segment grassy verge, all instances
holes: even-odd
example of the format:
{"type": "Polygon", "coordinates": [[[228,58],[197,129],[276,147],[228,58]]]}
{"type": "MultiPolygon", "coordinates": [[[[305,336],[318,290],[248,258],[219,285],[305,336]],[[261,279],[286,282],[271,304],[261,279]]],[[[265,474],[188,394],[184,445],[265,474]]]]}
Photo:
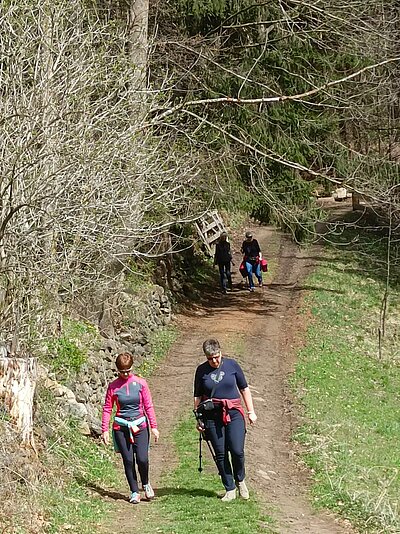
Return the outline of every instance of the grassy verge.
{"type": "Polygon", "coordinates": [[[385,238],[381,236],[375,239],[368,235],[351,233],[341,235],[341,248],[325,247],[320,256],[321,265],[306,283],[313,288],[305,305],[312,316],[293,382],[296,393],[304,409],[304,423],[295,436],[306,452],[305,460],[315,474],[314,497],[316,505],[333,509],[348,518],[365,532],[400,533],[400,469],[399,438],[400,434],[399,401],[400,382],[397,328],[400,309],[400,290],[397,270],[389,275],[389,303],[382,346],[378,351],[378,332],[380,327],[382,299],[385,292],[387,272],[385,238]]]}
{"type": "Polygon", "coordinates": [[[149,377],[154,371],[159,363],[163,360],[173,343],[177,339],[178,331],[174,325],[170,325],[153,332],[149,341],[151,348],[151,357],[144,360],[136,370],[139,375],[145,377],[149,377]]]}
{"type": "Polygon", "coordinates": [[[217,497],[218,493],[223,493],[223,488],[206,445],[203,441],[203,465],[204,471],[200,474],[198,470],[199,443],[197,433],[194,428],[194,418],[189,418],[180,422],[175,431],[173,438],[179,460],[178,466],[163,478],[157,492],[158,498],[150,505],[146,523],[141,530],[142,534],[162,533],[186,534],[190,532],[200,532],[204,534],[213,534],[217,532],[227,532],[231,534],[252,534],[273,532],[270,528],[271,519],[263,515],[253,495],[249,501],[237,500],[230,503],[222,503],[217,497]]]}
{"type": "Polygon", "coordinates": [[[43,477],[33,496],[37,507],[42,509],[45,520],[44,532],[55,533],[66,531],[82,534],[91,533],[101,517],[108,511],[109,505],[105,500],[101,498],[105,491],[117,487],[119,474],[116,470],[112,451],[108,450],[80,433],[74,420],[63,420],[55,419],[56,408],[52,404],[49,394],[44,390],[45,398],[41,397],[45,404],[41,406],[41,416],[44,420],[48,420],[47,428],[51,430],[51,435],[46,444],[46,448],[41,456],[43,467],[43,477]]]}

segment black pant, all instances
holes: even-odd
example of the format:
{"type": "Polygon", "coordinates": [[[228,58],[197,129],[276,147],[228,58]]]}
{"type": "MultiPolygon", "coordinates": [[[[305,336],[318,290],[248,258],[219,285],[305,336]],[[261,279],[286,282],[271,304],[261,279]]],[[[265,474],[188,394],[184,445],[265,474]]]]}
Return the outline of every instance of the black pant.
{"type": "Polygon", "coordinates": [[[229,261],[230,262],[218,263],[219,272],[220,276],[220,284],[222,289],[226,289],[226,284],[225,275],[228,282],[229,289],[230,288],[232,288],[232,283],[230,266],[231,262],[229,261]]]}
{"type": "Polygon", "coordinates": [[[227,491],[235,489],[236,483],[244,480],[245,476],[244,456],[245,424],[244,419],[241,413],[237,409],[233,409],[228,411],[232,420],[226,425],[223,424],[220,412],[214,418],[205,420],[205,438],[210,441],[215,453],[216,458],[216,462],[223,485],[227,491]]]}
{"type": "Polygon", "coordinates": [[[142,485],[148,484],[149,462],[149,429],[147,428],[141,429],[134,437],[134,443],[130,443],[130,435],[128,427],[120,427],[120,430],[114,430],[114,436],[123,460],[123,462],[125,473],[131,492],[138,492],[139,489],[135,464],[135,459],[138,469],[142,485]]]}

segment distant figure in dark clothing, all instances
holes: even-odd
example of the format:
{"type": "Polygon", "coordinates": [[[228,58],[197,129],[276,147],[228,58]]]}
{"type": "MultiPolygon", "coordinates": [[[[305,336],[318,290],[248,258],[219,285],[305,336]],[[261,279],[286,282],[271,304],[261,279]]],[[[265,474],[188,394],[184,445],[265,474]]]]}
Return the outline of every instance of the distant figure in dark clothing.
{"type": "Polygon", "coordinates": [[[245,239],[242,244],[241,250],[244,255],[243,262],[245,263],[249,284],[249,291],[254,291],[253,273],[255,274],[258,280],[260,288],[263,283],[262,281],[261,266],[260,262],[262,258],[261,250],[258,241],[254,239],[252,233],[248,231],[245,235],[245,239]]]}
{"type": "Polygon", "coordinates": [[[227,233],[223,232],[220,236],[215,248],[214,265],[218,265],[220,277],[220,283],[222,291],[226,294],[227,287],[227,283],[230,290],[232,289],[231,266],[230,268],[231,263],[234,265],[230,248],[230,244],[227,240],[227,233]]]}

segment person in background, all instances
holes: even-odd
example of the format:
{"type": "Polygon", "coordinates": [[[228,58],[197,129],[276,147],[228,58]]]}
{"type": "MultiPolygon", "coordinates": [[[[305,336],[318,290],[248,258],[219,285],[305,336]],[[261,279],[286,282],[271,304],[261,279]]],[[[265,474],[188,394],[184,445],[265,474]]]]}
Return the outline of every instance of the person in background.
{"type": "Polygon", "coordinates": [[[258,280],[259,287],[262,287],[263,284],[261,270],[261,266],[260,262],[262,258],[261,250],[258,241],[254,239],[252,233],[248,230],[245,235],[245,239],[242,244],[241,251],[244,255],[243,261],[244,261],[247,273],[249,284],[249,291],[254,291],[254,287],[253,274],[255,274],[258,280]]]}
{"type": "Polygon", "coordinates": [[[234,359],[223,357],[218,339],[209,339],[203,342],[203,351],[207,360],[196,368],[194,382],[194,409],[200,417],[197,424],[197,430],[205,433],[205,439],[209,440],[215,453],[215,460],[226,492],[221,501],[233,501],[236,497],[236,485],[238,489],[240,497],[244,499],[249,499],[249,492],[245,482],[245,467],[244,446],[246,429],[245,428],[245,418],[253,425],[257,419],[254,409],[252,396],[243,372],[240,366],[234,359]],[[211,398],[215,408],[201,412],[201,402],[211,398]],[[246,417],[244,412],[240,396],[243,400],[246,408],[246,417]]]}
{"type": "Polygon", "coordinates": [[[220,276],[220,284],[222,292],[226,294],[227,288],[227,283],[229,289],[232,290],[231,263],[234,265],[230,248],[230,244],[227,240],[227,232],[222,232],[217,243],[216,243],[214,259],[214,265],[218,265],[219,272],[220,276]]]}
{"type": "Polygon", "coordinates": [[[147,500],[154,499],[154,492],[149,482],[149,426],[156,442],[160,439],[151,394],[146,381],[132,372],[133,360],[132,354],[126,352],[118,355],[116,359],[116,366],[119,377],[108,385],[102,415],[102,440],[107,446],[110,442],[109,426],[112,410],[115,405],[116,412],[112,428],[112,434],[115,451],[121,453],[126,477],[131,491],[129,501],[137,505],[140,501],[140,495],[136,470],[137,465],[144,493],[147,500]]]}

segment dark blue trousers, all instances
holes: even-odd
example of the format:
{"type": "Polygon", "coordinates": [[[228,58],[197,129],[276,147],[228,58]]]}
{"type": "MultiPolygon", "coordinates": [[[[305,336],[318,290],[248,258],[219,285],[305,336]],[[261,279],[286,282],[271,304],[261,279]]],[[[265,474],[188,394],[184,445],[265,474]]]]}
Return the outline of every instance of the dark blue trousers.
{"type": "Polygon", "coordinates": [[[242,414],[237,410],[234,409],[229,411],[231,421],[227,425],[223,425],[220,411],[216,417],[205,421],[205,438],[210,441],[216,457],[216,462],[221,479],[224,486],[227,491],[235,489],[236,485],[235,483],[244,480],[245,476],[244,454],[245,428],[245,423],[242,414]]]}
{"type": "Polygon", "coordinates": [[[220,285],[222,289],[226,289],[226,280],[228,283],[228,287],[232,290],[232,283],[231,272],[230,268],[231,262],[229,261],[230,262],[218,263],[219,272],[220,276],[220,285]]]}
{"type": "Polygon", "coordinates": [[[115,439],[122,457],[125,473],[131,492],[139,492],[135,461],[138,469],[142,485],[148,484],[149,462],[149,428],[142,429],[135,435],[133,445],[130,441],[129,429],[126,427],[122,427],[118,430],[113,430],[115,439]]]}

